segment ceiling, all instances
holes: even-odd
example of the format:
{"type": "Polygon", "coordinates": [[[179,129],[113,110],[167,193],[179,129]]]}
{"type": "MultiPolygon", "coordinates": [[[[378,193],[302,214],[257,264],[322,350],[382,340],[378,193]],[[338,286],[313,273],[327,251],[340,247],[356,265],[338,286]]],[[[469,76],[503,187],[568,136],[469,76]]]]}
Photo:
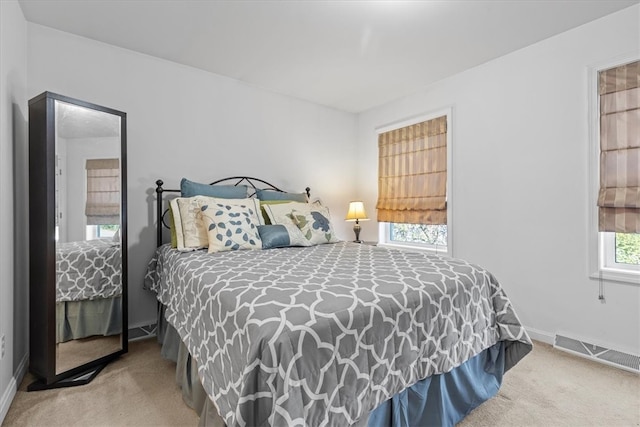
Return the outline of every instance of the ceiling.
{"type": "Polygon", "coordinates": [[[205,70],[259,87],[349,112],[360,112],[412,93],[439,80],[624,8],[638,4],[640,0],[529,0],[322,1],[302,0],[278,1],[142,0],[18,0],[28,21],[110,44],[205,70]]]}

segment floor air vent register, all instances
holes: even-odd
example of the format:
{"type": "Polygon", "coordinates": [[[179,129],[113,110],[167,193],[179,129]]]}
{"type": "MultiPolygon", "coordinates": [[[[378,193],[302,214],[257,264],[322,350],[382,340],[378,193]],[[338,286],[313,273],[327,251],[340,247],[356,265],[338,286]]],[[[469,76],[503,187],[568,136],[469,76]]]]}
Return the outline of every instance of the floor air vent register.
{"type": "Polygon", "coordinates": [[[565,351],[583,357],[636,373],[640,373],[640,356],[630,354],[606,348],[560,335],[556,335],[554,344],[554,348],[565,351]]]}

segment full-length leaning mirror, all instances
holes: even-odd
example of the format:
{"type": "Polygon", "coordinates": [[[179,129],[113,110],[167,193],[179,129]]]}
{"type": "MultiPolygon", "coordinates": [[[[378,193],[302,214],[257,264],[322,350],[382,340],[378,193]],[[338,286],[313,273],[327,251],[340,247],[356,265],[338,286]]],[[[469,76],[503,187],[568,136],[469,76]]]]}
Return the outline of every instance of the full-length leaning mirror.
{"type": "Polygon", "coordinates": [[[30,209],[30,370],[38,379],[28,387],[33,390],[86,384],[94,378],[109,361],[127,351],[127,237],[126,192],[126,113],[49,92],[45,92],[29,101],[30,209]]]}

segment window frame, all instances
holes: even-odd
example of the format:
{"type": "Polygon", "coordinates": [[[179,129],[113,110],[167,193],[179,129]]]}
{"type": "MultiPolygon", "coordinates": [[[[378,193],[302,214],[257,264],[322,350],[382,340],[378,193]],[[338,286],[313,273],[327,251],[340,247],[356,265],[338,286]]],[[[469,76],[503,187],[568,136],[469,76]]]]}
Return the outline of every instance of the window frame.
{"type": "Polygon", "coordinates": [[[603,280],[640,286],[640,266],[629,265],[615,262],[615,232],[598,232],[598,197],[600,178],[600,117],[599,72],[605,70],[640,60],[637,53],[632,53],[598,63],[588,67],[588,100],[589,152],[589,160],[588,199],[589,207],[588,212],[589,216],[588,225],[588,276],[592,279],[603,280]]]}
{"type": "Polygon", "coordinates": [[[447,205],[447,244],[446,248],[439,246],[423,243],[390,241],[390,223],[386,222],[379,222],[378,235],[378,245],[407,249],[426,251],[453,257],[453,227],[451,226],[453,217],[452,201],[453,175],[453,122],[452,118],[453,112],[453,107],[448,107],[426,113],[376,128],[376,135],[412,125],[444,116],[446,116],[447,126],[447,193],[446,197],[447,205]]]}
{"type": "Polygon", "coordinates": [[[119,230],[119,225],[115,224],[102,224],[98,225],[85,225],[85,240],[92,240],[100,238],[106,238],[113,237],[117,231],[115,231],[110,235],[101,235],[100,229],[104,226],[117,226],[119,230]]]}
{"type": "MultiPolygon", "coordinates": [[[[382,222],[379,225],[379,245],[399,248],[423,250],[445,255],[452,256],[451,252],[449,250],[451,243],[449,231],[449,224],[447,224],[447,246],[433,245],[433,244],[414,242],[402,242],[390,240],[391,231],[390,227],[392,223],[382,222]]],[[[449,215],[449,209],[446,214],[449,215]]]]}
{"type": "Polygon", "coordinates": [[[605,268],[611,270],[619,270],[632,272],[637,271],[640,275],[640,265],[637,265],[621,263],[616,262],[616,237],[614,232],[599,232],[601,245],[600,249],[602,252],[600,253],[601,261],[604,267],[605,268]]]}

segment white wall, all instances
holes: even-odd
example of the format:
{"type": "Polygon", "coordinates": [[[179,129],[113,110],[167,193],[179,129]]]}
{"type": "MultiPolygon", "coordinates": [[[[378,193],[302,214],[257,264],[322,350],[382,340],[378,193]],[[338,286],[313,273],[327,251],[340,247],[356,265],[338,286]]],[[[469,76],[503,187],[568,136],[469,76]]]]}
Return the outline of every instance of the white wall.
{"type": "Polygon", "coordinates": [[[25,18],[17,2],[12,0],[1,0],[0,5],[0,224],[0,336],[5,336],[5,354],[0,360],[0,424],[4,418],[16,391],[16,383],[20,381],[25,371],[28,346],[27,300],[28,296],[28,225],[26,221],[27,207],[28,182],[25,178],[28,163],[26,82],[27,64],[26,50],[27,40],[27,30],[25,18]]]}
{"type": "Polygon", "coordinates": [[[28,58],[28,96],[32,97],[46,90],[124,111],[128,114],[128,151],[129,265],[129,311],[130,327],[155,322],[155,303],[152,295],[142,289],[144,272],[155,247],[154,207],[154,181],[164,179],[166,188],[177,188],[182,177],[205,182],[232,175],[249,175],[265,179],[287,190],[302,191],[307,186],[329,206],[336,220],[337,234],[350,238],[350,226],[343,221],[348,201],[355,192],[355,159],[356,120],[355,116],[249,86],[227,78],[29,23],[28,58]]]}
{"type": "MultiPolygon", "coordinates": [[[[358,152],[360,156],[358,186],[367,206],[374,206],[377,195],[377,139],[375,128],[447,106],[453,106],[453,201],[454,255],[485,266],[501,281],[525,325],[533,330],[538,338],[550,338],[558,332],[640,355],[640,286],[606,283],[606,304],[598,302],[598,282],[589,279],[587,266],[589,130],[587,120],[587,69],[590,65],[640,50],[640,6],[634,6],[444,80],[408,97],[361,114],[358,126],[358,152]]],[[[363,234],[368,240],[377,237],[377,222],[363,222],[363,234]]]]}

